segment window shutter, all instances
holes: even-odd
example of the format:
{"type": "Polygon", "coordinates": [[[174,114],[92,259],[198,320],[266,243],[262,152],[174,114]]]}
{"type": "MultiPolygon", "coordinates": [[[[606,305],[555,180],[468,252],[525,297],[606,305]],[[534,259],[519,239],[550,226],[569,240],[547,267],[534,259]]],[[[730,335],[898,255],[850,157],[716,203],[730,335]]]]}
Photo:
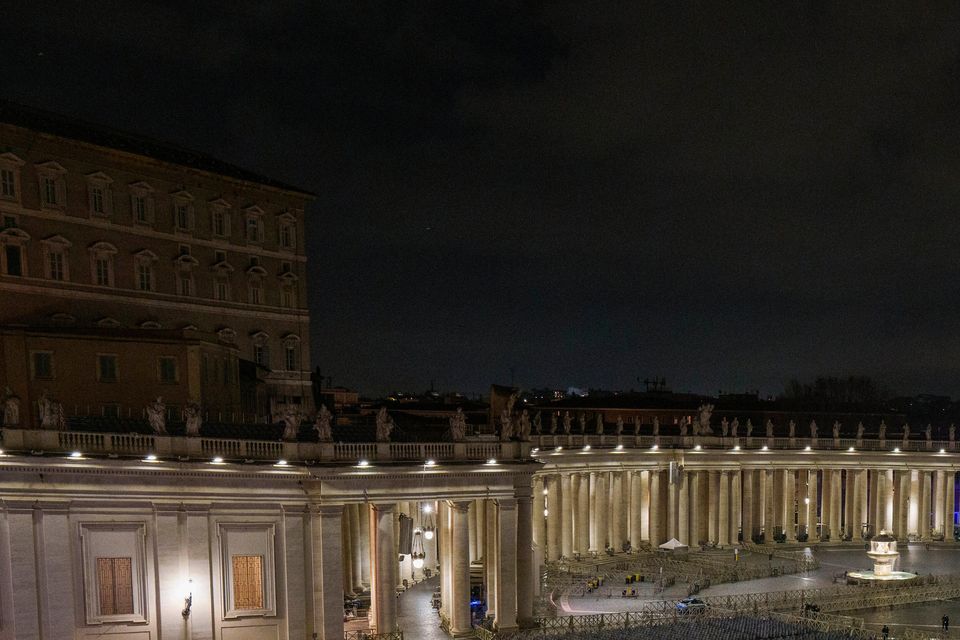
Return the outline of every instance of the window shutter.
{"type": "Polygon", "coordinates": [[[56,188],[57,204],[59,206],[66,206],[66,182],[65,178],[61,176],[55,183],[56,188]]]}

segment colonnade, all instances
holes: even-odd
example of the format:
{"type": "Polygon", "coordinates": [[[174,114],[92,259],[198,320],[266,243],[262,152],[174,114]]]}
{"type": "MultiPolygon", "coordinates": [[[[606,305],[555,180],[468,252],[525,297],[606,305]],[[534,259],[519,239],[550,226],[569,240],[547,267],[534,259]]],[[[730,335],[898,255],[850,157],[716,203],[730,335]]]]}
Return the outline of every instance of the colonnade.
{"type": "Polygon", "coordinates": [[[534,543],[543,547],[547,561],[591,553],[618,552],[647,542],[653,548],[673,538],[687,545],[708,544],[727,546],[742,541],[776,542],[862,540],[883,530],[903,539],[929,540],[941,536],[952,542],[956,494],[956,478],[954,468],[855,466],[791,465],[788,460],[772,465],[683,465],[676,462],[656,466],[598,465],[590,468],[558,461],[534,477],[534,543]]]}

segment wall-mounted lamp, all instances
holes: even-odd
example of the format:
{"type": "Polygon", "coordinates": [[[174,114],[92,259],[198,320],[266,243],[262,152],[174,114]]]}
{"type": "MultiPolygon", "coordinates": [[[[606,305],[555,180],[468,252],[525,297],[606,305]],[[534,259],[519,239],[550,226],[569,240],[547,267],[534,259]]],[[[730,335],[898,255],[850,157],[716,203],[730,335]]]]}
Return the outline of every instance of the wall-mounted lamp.
{"type": "Polygon", "coordinates": [[[184,596],[184,608],[181,613],[183,618],[186,619],[190,616],[192,607],[192,579],[188,578],[185,585],[184,596]]]}

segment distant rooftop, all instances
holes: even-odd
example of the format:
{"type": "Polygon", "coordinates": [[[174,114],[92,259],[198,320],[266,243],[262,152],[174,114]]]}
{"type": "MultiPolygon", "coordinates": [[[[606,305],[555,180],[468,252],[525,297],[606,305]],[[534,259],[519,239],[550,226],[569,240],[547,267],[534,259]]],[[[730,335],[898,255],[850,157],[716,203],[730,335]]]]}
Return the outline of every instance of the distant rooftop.
{"type": "Polygon", "coordinates": [[[139,155],[170,163],[309,196],[316,196],[308,191],[252,172],[200,152],[183,148],[171,143],[155,140],[136,134],[116,130],[106,126],[86,122],[78,119],[0,99],[0,122],[40,132],[139,155]]]}

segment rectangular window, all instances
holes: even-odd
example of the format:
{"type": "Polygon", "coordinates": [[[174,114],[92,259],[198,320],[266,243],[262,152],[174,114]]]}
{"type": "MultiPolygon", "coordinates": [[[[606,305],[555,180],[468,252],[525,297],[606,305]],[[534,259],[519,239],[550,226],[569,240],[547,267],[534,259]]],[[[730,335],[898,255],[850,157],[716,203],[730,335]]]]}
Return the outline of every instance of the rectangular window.
{"type": "Polygon", "coordinates": [[[100,382],[117,382],[117,355],[111,355],[99,354],[97,357],[97,380],[100,382]]]}
{"type": "Polygon", "coordinates": [[[175,384],[178,378],[177,373],[177,360],[173,357],[161,357],[158,359],[159,375],[159,379],[161,383],[168,384],[175,384]]]}
{"type": "Polygon", "coordinates": [[[215,250],[215,263],[226,262],[226,252],[221,250],[215,250]]]}
{"type": "Polygon", "coordinates": [[[139,290],[144,291],[152,291],[152,267],[148,264],[139,264],[137,267],[137,285],[139,290]]]}
{"type": "Polygon", "coordinates": [[[49,206],[54,206],[58,205],[57,180],[51,176],[43,176],[41,179],[41,187],[43,204],[49,206]]]}
{"type": "Polygon", "coordinates": [[[252,304],[262,304],[262,285],[258,282],[254,283],[251,283],[249,290],[249,302],[252,304]]]}
{"type": "Polygon", "coordinates": [[[215,236],[223,237],[227,235],[226,224],[226,214],[222,211],[217,210],[213,212],[212,220],[213,232],[215,236]]]}
{"type": "Polygon", "coordinates": [[[134,214],[134,219],[139,223],[145,224],[149,223],[148,209],[146,197],[141,195],[132,195],[132,207],[134,214]]]}
{"type": "Polygon", "coordinates": [[[110,286],[110,258],[105,257],[101,257],[95,259],[95,272],[96,284],[102,286],[110,286]]]}
{"type": "Polygon", "coordinates": [[[102,186],[91,186],[91,208],[93,213],[98,214],[105,214],[104,195],[104,191],[102,186]]]}
{"type": "Polygon", "coordinates": [[[128,557],[100,557],[96,559],[100,616],[134,614],[132,558],[128,557]]]}
{"type": "Polygon", "coordinates": [[[254,345],[254,359],[255,363],[261,366],[268,367],[269,365],[269,357],[267,345],[254,345]]]}
{"type": "Polygon", "coordinates": [[[14,245],[6,245],[5,248],[6,275],[13,276],[23,276],[23,268],[21,256],[21,247],[14,245]]]}
{"type": "Polygon", "coordinates": [[[33,352],[32,356],[33,374],[34,379],[52,379],[54,374],[53,365],[53,352],[33,352]]]}
{"type": "Polygon", "coordinates": [[[262,240],[261,221],[259,217],[253,216],[247,218],[247,240],[251,242],[259,242],[262,240]]]}
{"type": "Polygon", "coordinates": [[[288,223],[283,223],[280,227],[280,243],[283,248],[292,249],[295,247],[295,229],[293,225],[288,223]]]}
{"type": "Polygon", "coordinates": [[[264,608],[262,556],[256,555],[232,555],[232,581],[233,609],[238,610],[256,610],[264,608]]]}
{"type": "Polygon", "coordinates": [[[294,308],[296,304],[295,294],[292,286],[286,285],[281,287],[280,296],[280,303],[282,307],[289,308],[294,308]]]}
{"type": "Polygon", "coordinates": [[[292,266],[290,261],[281,261],[280,273],[290,273],[292,270],[292,266]]]}
{"type": "Polygon", "coordinates": [[[189,206],[185,204],[177,204],[175,207],[175,224],[178,230],[188,230],[190,226],[189,206]]]}
{"type": "Polygon", "coordinates": [[[15,179],[15,175],[13,171],[8,169],[0,169],[0,196],[10,199],[16,199],[15,179]]]}
{"type": "Polygon", "coordinates": [[[193,291],[192,280],[190,276],[180,276],[179,281],[179,291],[180,295],[185,296],[193,296],[193,291]]]}
{"type": "Polygon", "coordinates": [[[224,280],[219,279],[215,281],[215,299],[222,301],[228,300],[229,290],[227,282],[224,280]]]}
{"type": "Polygon", "coordinates": [[[298,369],[298,365],[296,352],[296,348],[292,346],[285,347],[285,369],[288,371],[294,371],[298,369]]]}
{"type": "Polygon", "coordinates": [[[101,412],[102,416],[110,418],[120,418],[120,405],[111,404],[109,405],[102,405],[101,412]]]}
{"type": "Polygon", "coordinates": [[[63,252],[51,251],[48,256],[49,266],[49,278],[54,280],[63,281],[65,277],[64,256],[63,252]]]}

